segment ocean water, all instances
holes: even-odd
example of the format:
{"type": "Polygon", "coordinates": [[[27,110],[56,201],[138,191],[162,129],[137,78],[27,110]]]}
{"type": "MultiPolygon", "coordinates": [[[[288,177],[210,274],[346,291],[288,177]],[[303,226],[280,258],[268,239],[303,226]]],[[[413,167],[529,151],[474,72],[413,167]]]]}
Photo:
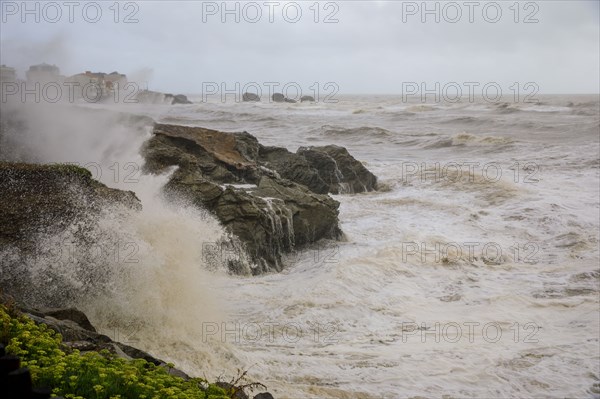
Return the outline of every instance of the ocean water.
{"type": "MultiPolygon", "coordinates": [[[[140,261],[114,287],[120,294],[106,301],[80,304],[105,334],[121,333],[119,338],[172,362],[191,374],[230,378],[238,368],[247,370],[250,379],[264,383],[277,398],[538,397],[600,397],[599,233],[600,215],[600,104],[598,96],[540,96],[536,103],[491,103],[483,100],[455,103],[407,103],[395,96],[338,96],[339,102],[294,104],[214,102],[179,106],[156,104],[87,106],[146,116],[160,122],[199,126],[232,132],[247,130],[264,144],[282,146],[294,151],[301,146],[332,144],[344,146],[380,179],[381,191],[333,197],[340,202],[340,222],[346,238],[340,242],[322,242],[290,256],[284,272],[253,277],[230,276],[223,269],[209,270],[199,249],[224,233],[217,223],[187,206],[167,203],[158,194],[168,176],[142,176],[133,186],[106,173],[100,179],[110,186],[135,190],[146,211],[126,220],[111,220],[107,228],[119,227],[140,243],[140,261]]],[[[53,152],[40,144],[40,159],[47,161],[88,161],[102,158],[102,165],[142,161],[138,152],[150,129],[126,130],[118,119],[109,123],[120,128],[99,138],[92,123],[77,131],[66,125],[55,129],[57,134],[81,138],[76,142],[62,140],[62,147],[53,152]],[[72,151],[75,145],[90,151],[72,151]]]]}

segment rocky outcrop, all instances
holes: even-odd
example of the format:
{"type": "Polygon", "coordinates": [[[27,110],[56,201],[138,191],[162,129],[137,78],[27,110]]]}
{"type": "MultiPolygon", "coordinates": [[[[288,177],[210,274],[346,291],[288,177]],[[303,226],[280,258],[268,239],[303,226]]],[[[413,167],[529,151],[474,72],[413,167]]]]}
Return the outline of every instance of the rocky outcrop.
{"type": "Polygon", "coordinates": [[[357,193],[369,191],[373,191],[377,189],[377,178],[359,161],[352,157],[344,147],[333,145],[315,147],[303,147],[298,149],[297,153],[306,159],[308,163],[318,170],[323,181],[327,183],[329,187],[329,192],[336,194],[341,193],[357,193]]]}
{"type": "Polygon", "coordinates": [[[314,97],[310,96],[302,96],[300,100],[302,102],[315,102],[315,101],[314,97]]]}
{"type": "Polygon", "coordinates": [[[271,169],[275,171],[282,177],[306,186],[314,192],[320,194],[327,194],[329,192],[329,185],[323,180],[319,170],[314,167],[306,158],[299,154],[291,153],[287,149],[279,147],[260,147],[259,154],[259,159],[267,165],[271,169]]]}
{"type": "MultiPolygon", "coordinates": [[[[0,288],[23,303],[35,302],[49,305],[69,303],[70,299],[102,286],[108,277],[95,259],[99,241],[108,239],[101,234],[100,221],[107,215],[117,215],[122,212],[134,212],[142,208],[134,193],[109,188],[93,179],[89,170],[69,165],[46,165],[0,162],[0,252],[0,288]],[[61,274],[60,267],[74,262],[76,256],[79,266],[72,269],[79,280],[93,282],[72,288],[69,279],[73,277],[61,274]],[[52,289],[43,290],[48,281],[52,281],[52,289]],[[87,252],[74,252],[74,248],[85,248],[87,252]]],[[[110,256],[102,259],[110,263],[110,256]]]]}
{"type": "Polygon", "coordinates": [[[43,324],[47,326],[51,329],[61,334],[65,346],[72,349],[76,349],[81,352],[85,352],[106,350],[120,357],[127,359],[143,359],[157,366],[163,367],[172,375],[186,379],[190,378],[187,374],[180,370],[174,368],[168,367],[167,363],[155,357],[148,353],[136,348],[113,340],[109,337],[103,334],[99,334],[89,321],[86,315],[82,312],[73,308],[40,309],[24,307],[20,307],[20,311],[26,316],[30,318],[37,324],[43,324]]]}
{"type": "Polygon", "coordinates": [[[0,246],[4,244],[28,245],[37,232],[56,233],[77,221],[87,220],[100,212],[103,206],[117,204],[132,209],[141,209],[141,204],[133,192],[111,189],[93,179],[91,174],[88,170],[76,166],[60,164],[48,165],[0,162],[0,226],[0,246]]]}
{"type": "Polygon", "coordinates": [[[91,323],[86,315],[81,311],[75,308],[48,308],[44,309],[28,309],[27,312],[40,317],[46,317],[48,316],[58,320],[67,320],[72,322],[78,325],[79,327],[92,332],[95,333],[97,332],[91,323]]]}
{"type": "Polygon", "coordinates": [[[314,171],[306,161],[284,149],[264,147],[249,133],[225,133],[202,128],[157,124],[154,129],[154,136],[147,144],[143,152],[146,159],[145,170],[158,174],[173,165],[179,166],[167,186],[169,192],[191,198],[196,205],[210,210],[231,233],[244,244],[246,254],[250,257],[251,268],[240,258],[228,261],[230,269],[235,272],[249,272],[256,274],[273,270],[278,271],[282,270],[281,256],[298,248],[324,238],[338,239],[342,234],[338,226],[338,202],[326,195],[316,193],[298,181],[312,177],[318,179],[314,171]],[[297,182],[283,177],[274,167],[279,169],[285,176],[293,177],[293,168],[285,171],[277,160],[284,155],[297,159],[308,169],[305,174],[298,172],[297,182]]]}
{"type": "Polygon", "coordinates": [[[245,92],[242,96],[242,100],[245,102],[258,102],[260,101],[260,97],[257,94],[245,92]]]}
{"type": "Polygon", "coordinates": [[[282,270],[281,255],[324,238],[337,239],[342,236],[338,224],[338,202],[326,194],[369,191],[376,189],[376,178],[342,147],[333,146],[302,148],[293,153],[284,148],[261,145],[255,137],[246,132],[226,133],[204,128],[162,124],[155,124],[153,137],[146,143],[143,153],[146,160],[145,170],[152,173],[161,173],[174,164],[179,167],[172,175],[167,187],[169,193],[190,198],[196,205],[212,212],[218,219],[242,244],[249,259],[240,256],[228,260],[230,270],[239,273],[258,273],[282,270]]]}
{"type": "Polygon", "coordinates": [[[273,102],[281,103],[285,102],[286,103],[294,103],[298,102],[296,100],[285,97],[282,93],[274,93],[271,98],[273,102]]]}
{"type": "MultiPolygon", "coordinates": [[[[128,360],[135,359],[142,359],[157,366],[165,369],[168,374],[186,380],[192,377],[168,363],[146,352],[132,346],[113,340],[109,336],[98,333],[84,313],[77,309],[69,308],[42,309],[19,306],[16,312],[31,319],[37,324],[42,324],[55,331],[61,335],[63,348],[66,351],[77,350],[81,353],[107,351],[118,357],[128,360]]],[[[250,399],[245,390],[257,389],[262,390],[267,388],[262,384],[254,383],[243,385],[238,378],[230,383],[218,381],[214,384],[232,394],[231,398],[244,399],[250,399]]],[[[261,392],[252,398],[274,398],[269,392],[261,392]]],[[[7,388],[1,383],[6,382],[13,384],[20,381],[14,378],[9,381],[2,380],[0,372],[0,387],[7,388]]],[[[5,359],[4,346],[0,343],[0,358],[5,359]]],[[[6,300],[0,293],[0,303],[6,300]]],[[[49,397],[49,395],[42,396],[38,395],[30,397],[49,397]]],[[[10,396],[20,398],[24,396],[10,396]]],[[[5,371],[3,366],[1,371],[5,371]]]]}
{"type": "Polygon", "coordinates": [[[170,100],[172,105],[181,104],[192,104],[192,102],[188,100],[187,96],[180,94],[175,95],[171,94],[165,94],[165,97],[168,102],[170,100]]]}
{"type": "Polygon", "coordinates": [[[285,102],[286,97],[281,93],[274,93],[272,96],[272,101],[275,102],[285,102]]]}

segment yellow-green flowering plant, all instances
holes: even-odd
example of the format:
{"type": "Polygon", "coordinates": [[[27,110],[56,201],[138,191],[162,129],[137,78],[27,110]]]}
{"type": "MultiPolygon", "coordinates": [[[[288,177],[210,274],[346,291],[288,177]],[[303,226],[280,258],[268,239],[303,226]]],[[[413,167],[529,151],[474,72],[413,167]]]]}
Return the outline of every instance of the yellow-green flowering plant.
{"type": "Polygon", "coordinates": [[[30,319],[22,315],[16,315],[4,306],[0,304],[0,343],[5,344],[7,353],[19,356],[23,367],[29,368],[35,386],[43,386],[52,388],[54,394],[70,399],[123,399],[127,398],[154,399],[227,399],[231,398],[225,390],[200,378],[194,378],[187,380],[169,374],[167,369],[157,366],[142,359],[124,360],[107,351],[81,353],[77,350],[70,350],[62,345],[62,336],[43,324],[37,325],[30,319]]]}

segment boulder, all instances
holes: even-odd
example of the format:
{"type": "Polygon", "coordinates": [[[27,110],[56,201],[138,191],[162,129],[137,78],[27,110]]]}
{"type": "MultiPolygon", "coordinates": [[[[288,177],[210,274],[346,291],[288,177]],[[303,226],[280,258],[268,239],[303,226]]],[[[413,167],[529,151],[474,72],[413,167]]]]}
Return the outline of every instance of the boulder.
{"type": "Polygon", "coordinates": [[[178,104],[192,104],[192,102],[188,100],[187,96],[183,95],[184,94],[172,95],[174,94],[166,93],[168,94],[164,94],[165,100],[169,102],[173,105],[178,104]]]}
{"type": "Polygon", "coordinates": [[[258,102],[260,101],[260,97],[257,94],[245,92],[242,96],[242,100],[245,102],[258,102]]]}
{"type": "Polygon", "coordinates": [[[286,98],[285,97],[284,102],[289,103],[296,103],[297,101],[293,99],[286,98]]]}
{"type": "Polygon", "coordinates": [[[302,147],[298,149],[297,154],[302,155],[315,169],[319,170],[320,175],[325,182],[329,185],[329,192],[334,193],[358,193],[362,192],[373,191],[377,189],[377,178],[359,161],[352,157],[344,147],[333,145],[324,146],[302,147]]]}
{"type": "Polygon", "coordinates": [[[301,155],[290,152],[287,149],[279,147],[261,147],[259,154],[260,158],[269,168],[278,172],[280,176],[306,186],[314,192],[320,194],[327,194],[329,192],[329,185],[323,180],[319,170],[316,169],[306,158],[301,155]]]}
{"type": "MultiPolygon", "coordinates": [[[[6,293],[25,303],[35,306],[29,300],[34,300],[47,306],[63,306],[77,295],[82,295],[106,282],[108,277],[103,269],[94,263],[92,252],[97,249],[100,220],[107,213],[135,212],[141,208],[141,204],[133,192],[108,188],[92,178],[88,170],[70,165],[46,165],[0,162],[0,243],[0,285],[6,293]],[[90,257],[85,253],[78,253],[79,265],[75,272],[81,280],[95,282],[72,289],[67,278],[56,274],[62,264],[68,264],[74,247],[88,249],[90,257]],[[36,273],[30,273],[30,266],[41,264],[39,259],[46,260],[53,267],[36,269],[36,273]],[[52,290],[44,290],[47,280],[54,281],[52,290]]],[[[62,313],[56,317],[68,317],[62,313]]]]}
{"type": "Polygon", "coordinates": [[[179,95],[174,95],[173,98],[172,104],[192,104],[192,102],[188,100],[187,96],[186,96],[182,94],[177,94],[179,95]]]}
{"type": "Polygon", "coordinates": [[[32,309],[21,307],[23,314],[31,319],[38,324],[43,324],[47,326],[51,329],[61,334],[65,346],[72,349],[76,349],[83,352],[88,351],[97,351],[106,350],[120,357],[127,359],[143,359],[157,366],[165,367],[171,375],[175,375],[186,380],[190,378],[187,374],[180,370],[168,367],[167,363],[139,349],[133,347],[113,340],[105,335],[97,333],[95,328],[93,327],[84,313],[76,309],[58,309],[46,310],[32,309]],[[77,314],[78,319],[87,321],[88,328],[69,319],[61,319],[50,315],[68,315],[77,314]]]}
{"type": "Polygon", "coordinates": [[[237,273],[259,273],[282,270],[281,255],[324,238],[338,238],[342,235],[338,225],[338,202],[326,195],[327,184],[319,180],[318,173],[305,159],[282,148],[262,146],[249,132],[227,133],[196,127],[157,124],[154,128],[154,135],[146,144],[143,151],[146,162],[144,170],[157,174],[174,165],[179,166],[167,185],[168,191],[191,199],[196,205],[212,212],[218,219],[241,243],[250,261],[250,265],[246,264],[242,256],[228,262],[230,270],[237,273]]]}
{"type": "Polygon", "coordinates": [[[302,96],[300,100],[302,102],[315,102],[315,101],[314,97],[310,96],[302,96]]]}
{"type": "Polygon", "coordinates": [[[69,320],[75,323],[80,327],[86,330],[93,332],[97,332],[85,314],[81,311],[75,308],[50,308],[46,309],[27,309],[27,312],[36,315],[40,317],[45,317],[49,316],[55,319],[60,320],[69,320]]]}
{"type": "Polygon", "coordinates": [[[274,93],[272,96],[272,101],[275,102],[285,102],[285,96],[281,93],[274,93]]]}

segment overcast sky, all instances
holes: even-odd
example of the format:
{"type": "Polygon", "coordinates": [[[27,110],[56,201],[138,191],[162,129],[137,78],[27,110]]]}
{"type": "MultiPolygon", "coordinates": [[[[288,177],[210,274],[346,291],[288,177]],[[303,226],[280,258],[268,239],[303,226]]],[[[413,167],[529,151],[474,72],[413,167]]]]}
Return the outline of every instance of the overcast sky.
{"type": "Polygon", "coordinates": [[[87,70],[107,72],[118,71],[154,90],[199,94],[206,82],[226,83],[232,89],[235,82],[264,84],[297,82],[303,88],[335,82],[342,93],[401,93],[405,82],[425,82],[431,86],[435,83],[496,82],[507,89],[513,82],[535,82],[542,93],[599,93],[600,50],[599,1],[586,1],[551,1],[519,2],[516,8],[513,1],[483,2],[427,2],[428,15],[421,2],[379,1],[321,1],[273,2],[228,2],[226,7],[234,12],[223,15],[223,2],[179,1],[152,1],[128,2],[99,1],[90,5],[80,1],[71,6],[60,0],[50,6],[45,2],[30,2],[27,6],[33,13],[24,13],[22,2],[1,1],[1,63],[15,67],[22,78],[29,65],[44,62],[59,65],[62,74],[70,75],[87,70]],[[102,15],[97,14],[97,3],[102,15]]]}

